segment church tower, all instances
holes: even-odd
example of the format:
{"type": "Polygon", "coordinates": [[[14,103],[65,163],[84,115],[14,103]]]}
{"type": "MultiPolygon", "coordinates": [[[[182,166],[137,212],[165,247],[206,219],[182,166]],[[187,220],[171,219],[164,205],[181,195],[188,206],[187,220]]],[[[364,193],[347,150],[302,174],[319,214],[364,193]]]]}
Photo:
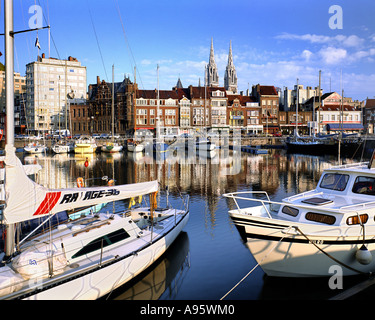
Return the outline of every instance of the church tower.
{"type": "Polygon", "coordinates": [[[232,48],[231,42],[230,40],[230,45],[228,58],[228,62],[225,73],[224,78],[224,86],[227,91],[232,91],[233,93],[237,93],[237,76],[235,68],[233,61],[232,48]]]}
{"type": "Polygon", "coordinates": [[[217,68],[214,57],[213,40],[212,38],[211,41],[211,47],[209,61],[208,65],[206,66],[205,75],[205,85],[209,87],[218,87],[219,85],[218,69],[217,68]]]}

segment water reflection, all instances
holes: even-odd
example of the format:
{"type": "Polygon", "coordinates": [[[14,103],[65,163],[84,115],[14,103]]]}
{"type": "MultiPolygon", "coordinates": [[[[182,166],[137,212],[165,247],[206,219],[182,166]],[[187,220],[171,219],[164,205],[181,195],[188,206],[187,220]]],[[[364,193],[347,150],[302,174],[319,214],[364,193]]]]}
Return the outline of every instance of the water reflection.
{"type": "MultiPolygon", "coordinates": [[[[86,155],[48,155],[26,156],[19,154],[24,163],[39,163],[43,168],[36,181],[49,188],[68,188],[76,186],[76,179],[81,176],[92,185],[106,184],[106,179],[114,179],[116,185],[154,180],[159,180],[161,190],[169,189],[171,204],[182,193],[190,193],[190,219],[179,242],[151,269],[129,287],[111,294],[109,298],[134,299],[141,297],[147,299],[219,299],[257,264],[243,243],[228,215],[228,210],[233,209],[235,205],[231,199],[221,197],[223,193],[239,191],[265,190],[273,200],[280,200],[284,197],[314,188],[324,169],[337,163],[337,158],[333,156],[316,157],[307,155],[289,154],[282,150],[270,150],[268,155],[237,154],[232,150],[226,150],[224,154],[219,151],[215,157],[204,157],[197,155],[179,158],[175,155],[174,161],[156,162],[152,155],[127,153],[86,155]],[[186,250],[190,259],[186,259],[186,250]]],[[[229,299],[264,299],[276,297],[271,292],[279,292],[288,282],[276,282],[267,278],[258,267],[252,275],[230,294],[229,299]]],[[[312,296],[319,299],[320,286],[327,288],[327,283],[314,282],[319,287],[312,290],[312,283],[308,285],[309,295],[304,295],[300,289],[300,296],[312,296]]],[[[118,203],[116,209],[127,208],[127,203],[118,203]]]]}
{"type": "Polygon", "coordinates": [[[186,232],[182,232],[169,249],[156,263],[146,270],[132,281],[116,290],[103,299],[120,300],[144,300],[175,299],[180,287],[181,287],[190,267],[189,254],[189,239],[186,232]]]}

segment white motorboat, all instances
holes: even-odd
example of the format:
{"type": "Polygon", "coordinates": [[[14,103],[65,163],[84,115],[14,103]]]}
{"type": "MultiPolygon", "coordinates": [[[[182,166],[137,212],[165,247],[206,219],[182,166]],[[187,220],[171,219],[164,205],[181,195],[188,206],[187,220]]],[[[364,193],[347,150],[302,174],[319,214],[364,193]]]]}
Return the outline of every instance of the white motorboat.
{"type": "Polygon", "coordinates": [[[176,238],[189,219],[188,207],[184,210],[157,208],[156,197],[159,182],[155,181],[134,184],[85,188],[49,189],[35,183],[27,177],[20,161],[15,154],[15,148],[7,144],[5,159],[5,177],[6,205],[3,209],[4,222],[8,229],[6,235],[7,253],[4,259],[5,263],[0,269],[0,299],[96,299],[110,292],[133,278],[153,263],[163,254],[176,238]],[[10,245],[15,239],[10,227],[17,223],[35,218],[51,217],[59,212],[76,208],[142,196],[150,194],[150,207],[140,207],[116,213],[98,213],[51,227],[48,233],[34,234],[32,238],[23,238],[17,246],[17,251],[10,245]]]}
{"type": "Polygon", "coordinates": [[[229,215],[236,226],[242,238],[256,260],[267,275],[285,277],[308,277],[331,276],[330,269],[334,264],[341,267],[344,275],[354,275],[375,272],[375,259],[371,259],[375,254],[375,170],[371,160],[369,163],[363,163],[333,167],[324,171],[315,189],[283,199],[281,202],[271,201],[266,192],[240,192],[223,195],[234,200],[237,208],[229,211],[229,215]],[[244,202],[252,201],[252,206],[243,207],[244,202]],[[260,199],[258,194],[263,194],[266,199],[260,199]]]}
{"type": "Polygon", "coordinates": [[[34,142],[33,143],[29,143],[28,145],[24,147],[24,151],[27,153],[32,154],[39,154],[47,151],[47,147],[44,145],[39,144],[41,143],[34,142]]]}

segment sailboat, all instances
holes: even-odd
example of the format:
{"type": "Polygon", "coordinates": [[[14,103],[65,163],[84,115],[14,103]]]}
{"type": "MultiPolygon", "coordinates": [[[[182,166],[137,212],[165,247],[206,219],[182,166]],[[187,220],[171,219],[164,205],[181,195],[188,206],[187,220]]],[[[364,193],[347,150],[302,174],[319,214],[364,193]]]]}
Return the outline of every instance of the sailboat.
{"type": "Polygon", "coordinates": [[[153,150],[157,157],[159,157],[165,155],[168,150],[169,146],[168,144],[161,140],[160,133],[160,120],[159,107],[160,103],[159,94],[159,65],[157,65],[157,108],[156,129],[156,138],[153,144],[153,150]]]}
{"type": "Polygon", "coordinates": [[[288,152],[292,152],[314,154],[320,152],[322,146],[322,142],[313,136],[307,137],[301,137],[298,132],[298,119],[299,97],[299,93],[298,78],[297,81],[297,87],[296,110],[296,115],[294,135],[292,138],[288,137],[286,141],[286,144],[288,152]]]}
{"type": "Polygon", "coordinates": [[[74,147],[74,153],[79,154],[84,154],[86,153],[91,154],[96,152],[97,146],[95,139],[87,135],[84,135],[79,138],[81,139],[76,140],[74,147]]]}
{"type": "Polygon", "coordinates": [[[38,184],[28,178],[19,158],[15,155],[14,138],[14,104],[12,83],[13,73],[13,4],[11,0],[5,0],[4,12],[5,16],[6,87],[7,133],[8,138],[5,148],[5,205],[2,209],[3,223],[6,228],[5,249],[2,266],[0,268],[0,299],[96,299],[110,292],[133,278],[157,260],[172,243],[188,221],[189,211],[187,206],[182,210],[157,207],[156,194],[158,190],[158,181],[152,181],[126,185],[84,188],[49,189],[38,184]],[[48,232],[43,233],[35,231],[21,239],[16,245],[16,224],[38,218],[45,219],[39,226],[47,224],[57,213],[75,208],[143,196],[150,194],[150,207],[133,208],[121,212],[107,213],[98,213],[54,226],[50,223],[48,232]]]}
{"type": "Polygon", "coordinates": [[[40,143],[39,140],[35,139],[34,141],[30,141],[25,147],[24,145],[24,152],[30,154],[38,154],[46,152],[48,149],[45,145],[40,143]]]}
{"type": "Polygon", "coordinates": [[[118,152],[122,151],[123,148],[124,147],[113,140],[114,138],[114,97],[115,93],[114,88],[114,64],[112,67],[112,131],[111,142],[106,143],[102,145],[101,150],[101,151],[106,152],[112,153],[114,152],[118,152]]]}
{"type": "Polygon", "coordinates": [[[74,151],[74,143],[64,142],[60,142],[62,143],[57,143],[52,146],[52,149],[54,153],[58,154],[65,153],[69,153],[74,151]]]}

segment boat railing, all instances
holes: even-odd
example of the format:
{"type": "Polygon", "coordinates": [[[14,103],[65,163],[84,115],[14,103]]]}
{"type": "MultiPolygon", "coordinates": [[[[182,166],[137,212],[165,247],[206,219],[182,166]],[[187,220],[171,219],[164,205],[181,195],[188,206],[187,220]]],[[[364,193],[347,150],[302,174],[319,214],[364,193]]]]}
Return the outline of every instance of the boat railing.
{"type": "MultiPolygon", "coordinates": [[[[244,192],[239,192],[223,194],[224,197],[230,198],[234,201],[237,208],[240,213],[246,213],[239,205],[237,200],[244,200],[252,202],[256,202],[261,203],[267,214],[269,218],[273,219],[272,218],[271,212],[276,211],[282,206],[289,205],[288,199],[291,199],[292,197],[286,199],[282,202],[275,201],[271,201],[266,191],[246,191],[244,192]],[[249,195],[260,194],[264,194],[266,197],[266,199],[261,199],[246,197],[242,195],[249,195]]],[[[338,208],[334,208],[330,207],[326,209],[322,207],[318,207],[319,211],[323,211],[328,210],[333,213],[337,213],[339,214],[348,211],[357,211],[362,210],[366,208],[375,206],[375,200],[370,202],[363,203],[344,206],[338,208]]],[[[313,206],[299,203],[292,203],[291,205],[295,208],[311,210],[312,207],[313,206]]]]}
{"type": "Polygon", "coordinates": [[[268,193],[265,191],[245,191],[243,192],[239,192],[223,194],[223,196],[229,198],[233,199],[239,212],[243,211],[242,210],[239,205],[237,201],[237,199],[251,201],[260,202],[270,218],[272,218],[271,214],[268,209],[266,203],[270,204],[270,208],[272,212],[271,206],[274,204],[278,204],[276,205],[282,204],[270,200],[268,193]],[[262,195],[266,196],[267,200],[238,196],[239,195],[246,195],[244,194],[249,194],[253,195],[257,194],[258,195],[262,195]]]}
{"type": "Polygon", "coordinates": [[[296,195],[291,196],[287,198],[286,197],[286,201],[292,201],[300,198],[304,198],[309,197],[313,194],[315,195],[313,196],[321,195],[324,193],[322,192],[317,193],[315,189],[314,190],[310,190],[296,195]]]}
{"type": "Polygon", "coordinates": [[[348,211],[348,209],[351,211],[362,210],[375,207],[375,201],[371,201],[367,202],[348,205],[340,207],[340,210],[344,211],[348,211]],[[355,208],[359,208],[360,209],[355,209],[355,208]]]}
{"type": "Polygon", "coordinates": [[[333,166],[328,169],[345,169],[357,167],[367,166],[368,164],[368,162],[360,162],[358,163],[346,164],[334,166],[333,166]]]}

